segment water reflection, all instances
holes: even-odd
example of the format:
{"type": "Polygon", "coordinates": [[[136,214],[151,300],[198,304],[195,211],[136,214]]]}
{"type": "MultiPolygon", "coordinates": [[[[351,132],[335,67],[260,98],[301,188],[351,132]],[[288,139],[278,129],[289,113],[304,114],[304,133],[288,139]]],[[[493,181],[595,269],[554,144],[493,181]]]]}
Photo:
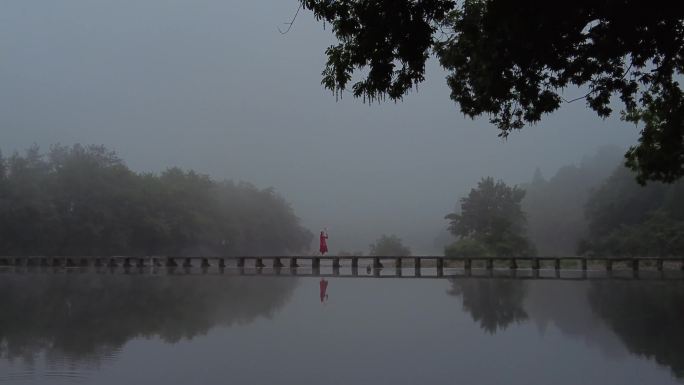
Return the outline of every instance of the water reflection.
{"type": "Polygon", "coordinates": [[[248,323],[258,317],[269,317],[287,302],[297,284],[297,279],[233,277],[105,275],[87,274],[35,274],[25,275],[5,274],[0,281],[0,292],[4,293],[0,315],[0,356],[10,360],[21,358],[30,364],[39,353],[45,353],[47,360],[67,357],[71,361],[98,362],[112,356],[128,341],[137,337],[158,337],[167,343],[207,333],[212,327],[248,323]]]}
{"type": "Polygon", "coordinates": [[[319,290],[321,304],[322,303],[328,299],[327,289],[328,285],[328,281],[323,278],[322,277],[319,283],[319,290]]]}
{"type": "Polygon", "coordinates": [[[512,324],[529,320],[538,326],[540,333],[544,333],[549,325],[553,325],[566,335],[584,340],[587,345],[596,346],[609,356],[620,356],[623,352],[622,346],[626,346],[631,353],[651,359],[670,368],[675,376],[684,379],[684,282],[634,281],[601,281],[561,282],[527,281],[508,279],[451,279],[448,294],[461,297],[462,307],[483,330],[490,334],[501,332],[512,324]]]}
{"type": "Polygon", "coordinates": [[[462,298],[464,310],[471,314],[473,320],[479,323],[482,329],[493,335],[497,330],[506,329],[512,322],[521,322],[529,318],[523,307],[523,302],[526,292],[526,282],[522,281],[498,279],[451,279],[451,287],[448,293],[462,298]]]}
{"type": "Polygon", "coordinates": [[[684,291],[681,284],[655,282],[647,285],[630,282],[596,282],[591,285],[588,295],[592,309],[599,315],[622,340],[631,353],[655,359],[659,364],[669,366],[678,378],[684,378],[684,291]]]}
{"type": "Polygon", "coordinates": [[[129,378],[131,383],[225,383],[225,372],[236,383],[277,383],[285,372],[292,383],[446,383],[458,378],[467,383],[543,383],[566,384],[582,383],[661,384],[675,382],[669,371],[684,380],[684,281],[559,281],[500,278],[400,279],[392,278],[290,277],[194,275],[98,274],[90,273],[54,274],[2,274],[0,281],[3,297],[0,304],[0,382],[14,383],[31,374],[27,382],[54,384],[61,375],[66,383],[83,375],[95,383],[118,384],[129,378]],[[341,362],[355,370],[330,370],[341,362]],[[132,381],[144,370],[149,381],[132,381]],[[145,362],[150,353],[159,359],[145,362]]]}

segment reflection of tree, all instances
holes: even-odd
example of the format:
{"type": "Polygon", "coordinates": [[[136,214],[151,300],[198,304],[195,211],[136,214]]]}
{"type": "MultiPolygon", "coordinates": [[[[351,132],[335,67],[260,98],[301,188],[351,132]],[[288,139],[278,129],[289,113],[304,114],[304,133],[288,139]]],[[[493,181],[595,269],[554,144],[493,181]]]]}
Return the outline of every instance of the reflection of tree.
{"type": "Polygon", "coordinates": [[[684,378],[684,284],[669,282],[617,282],[610,282],[594,282],[589,292],[589,301],[593,310],[606,321],[606,322],[622,340],[632,353],[655,359],[659,364],[669,366],[678,378],[684,378]]]}
{"type": "Polygon", "coordinates": [[[448,293],[452,295],[461,296],[463,303],[463,309],[469,312],[474,320],[486,331],[493,334],[499,329],[504,330],[510,323],[525,321],[529,317],[523,307],[523,303],[526,293],[526,286],[525,281],[500,279],[450,279],[452,286],[448,293]]]}
{"type": "Polygon", "coordinates": [[[158,337],[167,342],[173,342],[205,333],[213,327],[248,323],[260,316],[269,317],[289,300],[297,281],[293,279],[235,277],[231,276],[152,276],[79,274],[70,275],[36,275],[27,276],[5,275],[0,282],[0,290],[3,294],[3,304],[0,313],[0,355],[10,359],[20,357],[30,361],[38,352],[54,353],[71,357],[77,360],[97,360],[136,337],[158,337]]]}

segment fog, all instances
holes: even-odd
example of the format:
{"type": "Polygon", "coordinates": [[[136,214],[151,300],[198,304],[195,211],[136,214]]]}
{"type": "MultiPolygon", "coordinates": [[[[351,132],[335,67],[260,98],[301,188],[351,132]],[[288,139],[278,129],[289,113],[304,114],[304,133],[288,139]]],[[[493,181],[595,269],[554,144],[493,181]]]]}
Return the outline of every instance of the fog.
{"type": "MultiPolygon", "coordinates": [[[[135,171],[161,171],[171,166],[193,169],[219,179],[247,180],[260,187],[273,186],[293,207],[305,226],[315,232],[327,225],[331,252],[366,249],[382,233],[399,235],[416,254],[435,252],[434,240],[446,226],[444,215],[453,210],[457,200],[486,175],[514,184],[529,183],[537,166],[548,177],[564,165],[575,164],[607,144],[625,148],[635,142],[639,129],[616,118],[601,120],[580,102],[568,104],[540,124],[512,134],[506,141],[497,137],[497,130],[484,119],[466,119],[450,99],[444,72],[431,61],[426,82],[400,102],[368,105],[344,92],[340,101],[320,85],[326,47],[334,42],[330,32],[307,12],[300,12],[291,31],[283,35],[276,29],[291,19],[299,3],[295,1],[155,0],[65,1],[4,0],[0,8],[0,149],[5,155],[36,143],[45,149],[55,143],[101,144],[116,151],[135,171]]],[[[583,94],[581,90],[567,90],[567,99],[583,94]]]]}

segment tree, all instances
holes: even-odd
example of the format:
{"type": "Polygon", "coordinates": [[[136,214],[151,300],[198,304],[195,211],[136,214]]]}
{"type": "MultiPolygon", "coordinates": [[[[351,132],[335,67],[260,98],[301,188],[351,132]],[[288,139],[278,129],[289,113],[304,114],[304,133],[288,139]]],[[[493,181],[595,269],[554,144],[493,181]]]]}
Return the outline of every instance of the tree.
{"type": "Polygon", "coordinates": [[[651,2],[640,0],[584,0],[572,2],[555,2],[488,0],[359,0],[340,1],[320,0],[300,0],[303,7],[312,11],[316,18],[330,24],[339,43],[328,48],[322,84],[337,95],[348,88],[354,74],[361,77],[351,85],[353,95],[371,101],[386,99],[398,100],[424,80],[426,61],[433,53],[448,72],[447,83],[451,90],[451,99],[458,103],[462,112],[471,117],[488,115],[504,137],[512,131],[540,121],[542,116],[556,110],[565,102],[582,100],[602,118],[612,114],[610,102],[612,96],[618,96],[624,105],[623,119],[643,126],[639,142],[626,153],[627,165],[637,172],[636,177],[642,184],[649,180],[673,181],[684,175],[684,94],[676,78],[684,72],[684,2],[651,2]],[[568,87],[586,87],[587,94],[567,101],[561,93],[568,87]]]}
{"type": "Polygon", "coordinates": [[[411,256],[411,251],[409,247],[403,245],[402,239],[394,235],[382,235],[376,242],[370,245],[369,255],[374,256],[411,256]]]}
{"type": "Polygon", "coordinates": [[[531,246],[525,236],[525,217],[520,204],[525,195],[525,191],[516,186],[510,187],[501,181],[495,182],[493,178],[489,177],[481,180],[476,188],[472,189],[467,197],[461,199],[460,212],[448,214],[445,218],[450,220],[449,231],[460,240],[446,249],[447,255],[458,254],[474,250],[478,255],[501,256],[519,256],[528,255],[533,252],[531,246]]]}

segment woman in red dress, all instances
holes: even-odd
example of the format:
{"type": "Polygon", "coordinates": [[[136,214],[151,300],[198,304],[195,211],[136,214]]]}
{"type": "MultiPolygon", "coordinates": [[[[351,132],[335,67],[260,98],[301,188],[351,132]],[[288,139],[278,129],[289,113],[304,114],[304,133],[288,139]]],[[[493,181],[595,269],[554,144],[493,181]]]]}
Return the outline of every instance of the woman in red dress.
{"type": "Polygon", "coordinates": [[[326,254],[328,252],[327,241],[328,238],[327,231],[321,231],[320,234],[320,245],[319,250],[322,255],[326,254]]]}

